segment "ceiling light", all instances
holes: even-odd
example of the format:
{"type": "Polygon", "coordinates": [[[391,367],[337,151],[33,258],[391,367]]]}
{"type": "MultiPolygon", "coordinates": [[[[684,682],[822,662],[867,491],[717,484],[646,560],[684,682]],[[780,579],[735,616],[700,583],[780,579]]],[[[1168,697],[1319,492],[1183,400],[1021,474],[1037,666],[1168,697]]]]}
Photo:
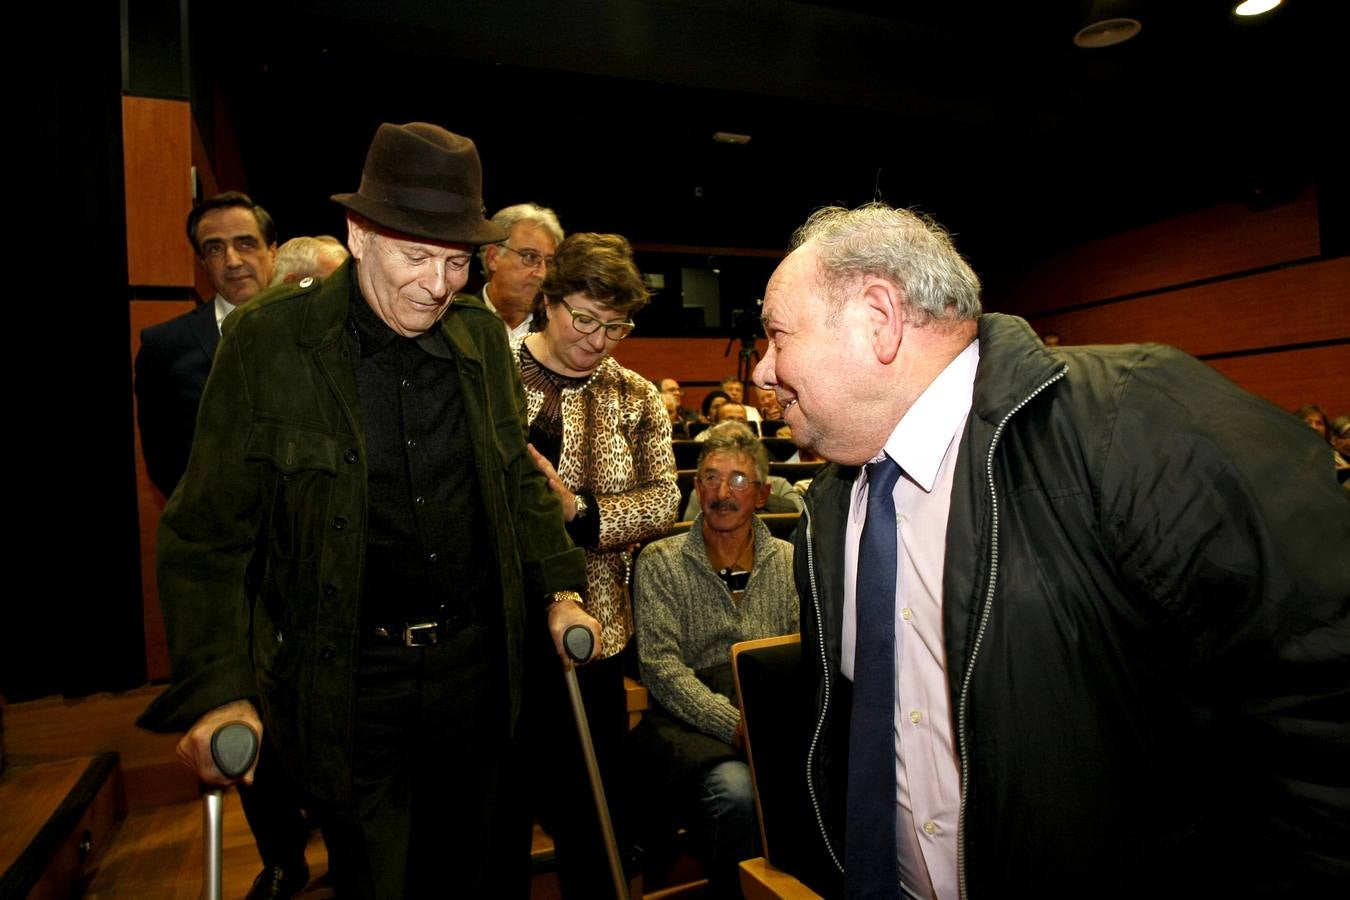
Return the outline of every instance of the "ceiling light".
{"type": "Polygon", "coordinates": [[[748,143],[751,139],[750,135],[718,131],[713,136],[713,140],[718,143],[743,145],[748,143]]]}
{"type": "Polygon", "coordinates": [[[1080,48],[1101,48],[1115,45],[1128,40],[1138,35],[1142,27],[1140,22],[1134,18],[1110,18],[1090,23],[1079,30],[1074,36],[1073,43],[1080,48]]]}
{"type": "Polygon", "coordinates": [[[1247,17],[1260,15],[1270,11],[1281,4],[1281,0],[1245,0],[1234,7],[1234,13],[1239,16],[1247,17]]]}

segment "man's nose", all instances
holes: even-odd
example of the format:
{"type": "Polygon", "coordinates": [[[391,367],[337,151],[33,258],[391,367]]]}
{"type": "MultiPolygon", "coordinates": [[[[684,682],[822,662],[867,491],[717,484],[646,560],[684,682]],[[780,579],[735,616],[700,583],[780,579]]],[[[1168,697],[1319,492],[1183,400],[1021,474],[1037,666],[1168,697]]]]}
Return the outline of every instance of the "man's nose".
{"type": "Polygon", "coordinates": [[[225,247],[225,264],[227,268],[234,268],[242,265],[243,261],[241,256],[232,244],[226,242],[225,247]]]}
{"type": "Polygon", "coordinates": [[[772,389],[776,387],[776,374],[774,370],[774,359],[777,352],[771,342],[753,371],[752,380],[757,386],[767,389],[772,389]]]}
{"type": "Polygon", "coordinates": [[[420,284],[429,294],[435,300],[443,299],[450,291],[450,280],[446,263],[433,263],[430,267],[429,274],[423,278],[420,284]]]}

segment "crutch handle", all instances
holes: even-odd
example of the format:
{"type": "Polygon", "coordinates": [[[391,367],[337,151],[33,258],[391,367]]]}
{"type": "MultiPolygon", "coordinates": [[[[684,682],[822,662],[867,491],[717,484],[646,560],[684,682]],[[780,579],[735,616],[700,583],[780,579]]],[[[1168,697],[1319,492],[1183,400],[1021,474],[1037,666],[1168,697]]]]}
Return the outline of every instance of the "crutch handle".
{"type": "Polygon", "coordinates": [[[592,655],[594,648],[594,636],[591,629],[581,624],[575,624],[570,626],[565,630],[563,638],[564,647],[572,660],[579,663],[587,661],[592,655]]]}
{"type": "Polygon", "coordinates": [[[259,735],[247,722],[237,720],[220,725],[211,736],[211,750],[213,759],[217,767],[225,777],[232,779],[240,777],[251,767],[259,749],[259,735]]]}

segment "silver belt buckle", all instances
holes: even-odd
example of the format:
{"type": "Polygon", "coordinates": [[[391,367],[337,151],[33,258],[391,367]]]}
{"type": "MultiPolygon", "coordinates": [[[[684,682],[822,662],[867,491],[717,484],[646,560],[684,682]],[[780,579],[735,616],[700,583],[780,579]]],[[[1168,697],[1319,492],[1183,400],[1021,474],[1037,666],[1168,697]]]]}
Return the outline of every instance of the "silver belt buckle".
{"type": "Polygon", "coordinates": [[[405,646],[410,647],[433,645],[439,642],[439,623],[432,621],[427,622],[411,623],[407,625],[404,631],[404,640],[405,646]]]}

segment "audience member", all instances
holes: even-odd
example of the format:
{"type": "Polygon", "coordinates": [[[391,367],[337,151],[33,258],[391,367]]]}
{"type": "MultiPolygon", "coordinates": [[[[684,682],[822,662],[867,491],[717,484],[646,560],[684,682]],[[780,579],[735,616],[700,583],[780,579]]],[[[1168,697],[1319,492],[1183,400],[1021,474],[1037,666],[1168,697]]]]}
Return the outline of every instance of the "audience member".
{"type": "Polygon", "coordinates": [[[1295,411],[1295,415],[1311,428],[1319,433],[1324,439],[1328,439],[1329,425],[1328,418],[1324,411],[1317,404],[1306,404],[1295,411]]]}
{"type": "MultiPolygon", "coordinates": [[[[721,380],[719,387],[734,402],[738,404],[745,404],[744,384],[738,377],[729,376],[721,380]]],[[[758,410],[751,406],[745,406],[746,417],[744,421],[751,423],[752,430],[758,431],[758,424],[761,418],[758,410]]]]}
{"type": "Polygon", "coordinates": [[[689,438],[688,422],[681,416],[677,398],[673,394],[663,392],[660,396],[671,424],[671,434],[672,440],[685,440],[689,438]]]}
{"type": "Polygon", "coordinates": [[[220,337],[220,323],[238,306],[248,302],[271,281],[277,249],[276,230],[271,217],[246,194],[234,190],[211,197],[190,211],[187,221],[187,236],[216,293],[212,301],[142,332],[140,349],[135,359],[137,410],[143,453],[151,481],[167,497],[172,493],[187,466],[200,401],[220,337]]]}
{"type": "MultiPolygon", "coordinates": [[[[481,216],[481,168],[474,143],[433,124],[380,125],[369,150],[358,192],[333,195],[347,209],[349,261],[322,282],[280,289],[227,320],[218,364],[208,384],[186,475],[160,520],[158,581],[173,662],[173,681],[141,718],[148,728],[185,731],[178,754],[205,784],[228,782],[212,761],[209,738],[219,725],[240,719],[260,732],[318,808],[338,897],[382,898],[441,895],[450,882],[461,897],[497,897],[502,880],[528,877],[528,854],[502,849],[507,813],[500,796],[520,775],[504,767],[520,686],[523,634],[547,626],[561,655],[563,631],[575,623],[600,632],[579,602],[586,562],[561,528],[559,503],[529,457],[518,415],[520,384],[499,322],[477,301],[450,302],[466,278],[474,245],[504,236],[481,216]]],[[[261,245],[254,229],[235,226],[222,254],[243,253],[261,245]]]]}
{"type": "Polygon", "coordinates": [[[281,245],[278,250],[270,286],[300,282],[304,278],[325,278],[346,261],[350,254],[337,238],[327,235],[314,237],[302,236],[292,238],[281,245]]]}
{"type": "Polygon", "coordinates": [[[697,411],[683,407],[683,389],[677,380],[672,378],[661,378],[657,386],[663,395],[669,394],[676,402],[676,406],[681,420],[688,424],[699,421],[699,416],[697,411]]]}
{"type": "MultiPolygon", "coordinates": [[[[524,385],[531,455],[562,503],[562,515],[573,541],[586,552],[585,608],[604,625],[599,660],[577,672],[592,738],[608,794],[615,830],[623,844],[625,813],[615,777],[627,728],[623,656],[634,630],[628,590],[631,545],[661,533],[675,520],[679,497],[667,416],[653,384],[612,359],[612,349],[634,329],[631,317],[650,299],[625,238],[612,234],[577,233],[560,242],[534,309],[535,332],[511,344],[524,385]]],[[[530,677],[526,698],[527,739],[535,758],[529,769],[540,776],[532,791],[542,807],[540,821],[554,838],[563,896],[575,900],[598,900],[613,893],[605,852],[561,676],[542,646],[530,677]]]]}
{"type": "Polygon", "coordinates": [[[507,233],[506,241],[483,245],[478,252],[485,282],[480,298],[504,322],[509,338],[523,337],[533,329],[533,310],[547,267],[551,263],[557,244],[563,240],[564,233],[557,216],[552,210],[532,203],[522,203],[503,208],[492,217],[492,223],[507,233]]]}
{"type": "Polygon", "coordinates": [[[1331,424],[1330,431],[1328,436],[1335,455],[1334,463],[1337,477],[1343,486],[1350,490],[1350,416],[1339,416],[1331,424]]]}
{"type": "Polygon", "coordinates": [[[1350,874],[1350,793],[1345,790],[1346,691],[1350,637],[1350,507],[1325,468],[1324,450],[1288,414],[1242,391],[1205,364],[1160,345],[1045,349],[1024,320],[980,312],[979,281],[939,225],[905,211],[873,204],[856,210],[824,209],[807,220],[768,286],[762,310],[769,343],[755,380],[777,390],[796,441],[834,462],[814,478],[795,555],[806,665],[812,739],[803,767],[826,864],[845,878],[848,897],[1037,896],[1041,897],[1340,896],[1350,874]]]}
{"type": "Polygon", "coordinates": [[[729,396],[722,390],[712,390],[704,398],[701,405],[702,414],[699,420],[706,424],[716,424],[718,411],[721,405],[729,401],[729,396]]]}
{"type": "Polygon", "coordinates": [[[739,861],[757,855],[757,830],[750,776],[744,757],[744,725],[738,710],[729,656],[732,643],[797,631],[798,603],[791,576],[792,546],[772,536],[754,513],[769,498],[767,452],[746,425],[732,421],[712,427],[700,453],[696,486],[702,510],[689,532],[657,541],[643,549],[636,567],[635,598],[641,676],[653,702],[634,741],[643,782],[665,797],[647,797],[658,809],[675,805],[697,838],[713,897],[740,897],[737,869],[739,861]]]}

